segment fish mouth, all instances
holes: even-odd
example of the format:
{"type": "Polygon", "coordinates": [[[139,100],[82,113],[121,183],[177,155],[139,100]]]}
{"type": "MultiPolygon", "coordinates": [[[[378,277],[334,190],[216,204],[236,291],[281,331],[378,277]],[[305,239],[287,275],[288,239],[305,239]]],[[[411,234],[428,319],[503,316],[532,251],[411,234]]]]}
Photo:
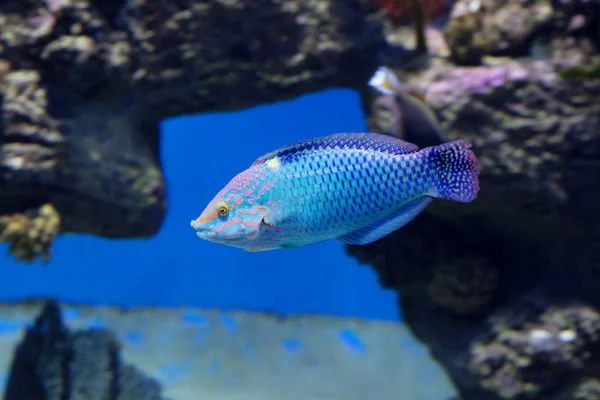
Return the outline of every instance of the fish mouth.
{"type": "Polygon", "coordinates": [[[201,231],[197,231],[196,234],[199,238],[205,240],[209,240],[214,236],[214,232],[201,231]]]}
{"type": "Polygon", "coordinates": [[[241,243],[248,239],[245,234],[245,228],[242,232],[237,232],[228,236],[222,233],[218,234],[213,230],[209,227],[203,225],[196,222],[196,220],[192,220],[190,225],[196,232],[196,234],[200,239],[214,242],[227,243],[241,243]]]}
{"type": "Polygon", "coordinates": [[[196,234],[200,239],[207,240],[213,236],[214,236],[214,232],[211,231],[202,226],[195,221],[197,220],[193,220],[190,222],[190,226],[196,231],[196,234]]]}
{"type": "Polygon", "coordinates": [[[217,236],[215,232],[200,231],[195,233],[200,239],[212,242],[224,244],[234,245],[238,245],[244,243],[245,239],[244,237],[237,237],[233,238],[222,236],[217,236]]]}
{"type": "Polygon", "coordinates": [[[217,236],[216,232],[213,231],[197,229],[196,234],[200,239],[214,242],[229,243],[241,243],[245,239],[243,236],[237,237],[217,236]]]}

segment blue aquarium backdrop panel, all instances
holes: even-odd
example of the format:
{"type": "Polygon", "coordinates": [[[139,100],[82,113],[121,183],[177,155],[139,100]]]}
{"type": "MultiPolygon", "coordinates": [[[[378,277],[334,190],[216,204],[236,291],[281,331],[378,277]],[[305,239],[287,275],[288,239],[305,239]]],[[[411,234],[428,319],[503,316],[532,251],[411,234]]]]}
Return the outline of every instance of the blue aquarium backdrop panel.
{"type": "MultiPolygon", "coordinates": [[[[14,263],[11,258],[3,258],[0,279],[3,283],[0,299],[5,300],[53,296],[65,301],[101,305],[140,306],[191,306],[277,313],[326,314],[398,321],[399,315],[394,292],[382,289],[372,269],[347,256],[342,243],[332,240],[304,248],[254,253],[200,240],[188,223],[199,215],[210,200],[236,174],[245,169],[259,156],[284,145],[337,132],[366,131],[365,118],[358,95],[350,90],[329,90],[288,101],[230,113],[219,113],[177,118],[163,122],[161,151],[168,194],[168,212],[162,229],[154,238],[142,240],[110,240],[83,235],[61,235],[55,243],[51,262],[46,266],[38,262],[31,266],[14,263]]],[[[3,244],[0,248],[4,253],[7,246],[3,244]]]]}

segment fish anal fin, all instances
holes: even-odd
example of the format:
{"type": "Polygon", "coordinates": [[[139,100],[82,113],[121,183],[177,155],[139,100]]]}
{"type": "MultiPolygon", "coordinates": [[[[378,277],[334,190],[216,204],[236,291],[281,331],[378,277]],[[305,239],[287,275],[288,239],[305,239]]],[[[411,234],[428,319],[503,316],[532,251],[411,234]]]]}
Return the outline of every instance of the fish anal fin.
{"type": "Polygon", "coordinates": [[[339,237],[337,239],[348,244],[357,245],[365,245],[373,242],[399,229],[407,224],[423,211],[432,201],[432,197],[421,197],[408,203],[389,216],[374,223],[358,230],[339,237]]]}

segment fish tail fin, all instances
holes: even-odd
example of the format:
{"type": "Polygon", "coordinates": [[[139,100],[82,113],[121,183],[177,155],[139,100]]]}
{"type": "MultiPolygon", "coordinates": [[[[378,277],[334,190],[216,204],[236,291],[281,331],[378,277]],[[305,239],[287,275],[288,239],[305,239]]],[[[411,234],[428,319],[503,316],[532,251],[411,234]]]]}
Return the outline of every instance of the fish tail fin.
{"type": "Polygon", "coordinates": [[[427,148],[422,150],[427,152],[426,157],[429,164],[437,174],[433,186],[427,194],[433,197],[441,199],[467,203],[473,201],[477,196],[479,189],[479,164],[475,155],[471,149],[471,145],[463,140],[458,140],[427,148]]]}

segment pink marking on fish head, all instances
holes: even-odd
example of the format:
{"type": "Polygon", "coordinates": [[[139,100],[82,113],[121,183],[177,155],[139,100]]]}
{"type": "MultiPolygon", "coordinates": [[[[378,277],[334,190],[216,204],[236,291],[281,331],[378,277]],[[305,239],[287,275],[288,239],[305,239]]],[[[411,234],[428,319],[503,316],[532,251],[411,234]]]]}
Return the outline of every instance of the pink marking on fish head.
{"type": "Polygon", "coordinates": [[[224,244],[231,246],[243,248],[250,246],[258,236],[262,221],[267,212],[267,208],[254,202],[249,202],[247,189],[254,183],[244,172],[237,176],[211,200],[199,217],[191,222],[192,228],[196,230],[196,234],[201,239],[224,244]]]}

